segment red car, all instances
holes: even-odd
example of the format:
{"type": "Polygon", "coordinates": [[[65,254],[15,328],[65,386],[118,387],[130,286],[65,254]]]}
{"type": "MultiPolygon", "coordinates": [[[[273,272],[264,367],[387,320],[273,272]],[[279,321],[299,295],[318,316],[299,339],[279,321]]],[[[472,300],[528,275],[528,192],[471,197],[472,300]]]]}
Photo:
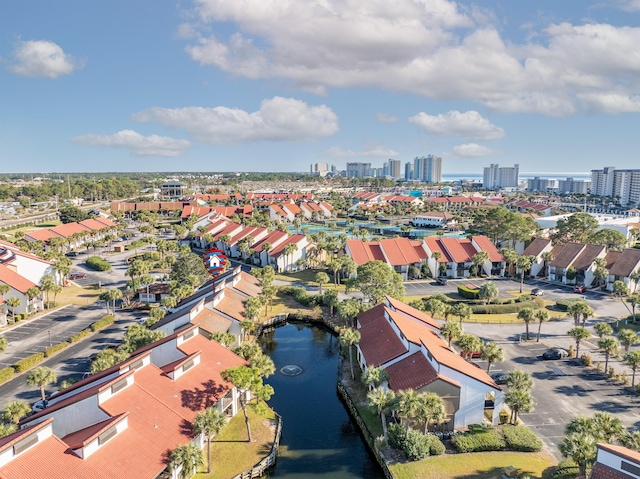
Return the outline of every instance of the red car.
{"type": "Polygon", "coordinates": [[[72,273],[71,275],[70,273],[69,279],[73,280],[77,279],[81,279],[86,277],[86,274],[84,273],[72,273]]]}
{"type": "Polygon", "coordinates": [[[574,288],[574,292],[577,293],[582,293],[586,291],[586,290],[585,286],[581,285],[576,285],[574,288]]]}
{"type": "MultiPolygon", "coordinates": [[[[479,351],[475,351],[470,354],[470,357],[474,359],[477,358],[478,358],[482,355],[481,354],[479,351]]],[[[460,354],[463,357],[465,357],[467,352],[461,351],[460,354]]]]}

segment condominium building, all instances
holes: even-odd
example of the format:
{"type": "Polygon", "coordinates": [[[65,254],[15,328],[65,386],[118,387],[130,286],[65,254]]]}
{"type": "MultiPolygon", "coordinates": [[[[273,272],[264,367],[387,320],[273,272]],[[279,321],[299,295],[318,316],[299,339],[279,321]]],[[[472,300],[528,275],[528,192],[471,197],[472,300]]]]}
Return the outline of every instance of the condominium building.
{"type": "Polygon", "coordinates": [[[387,167],[386,176],[389,176],[393,178],[401,178],[401,161],[397,160],[389,159],[385,166],[387,167]]]}
{"type": "Polygon", "coordinates": [[[592,170],[591,173],[592,178],[591,183],[591,193],[598,196],[618,197],[622,206],[640,204],[640,169],[622,169],[618,170],[613,167],[606,167],[601,170],[592,170]]]}
{"type": "Polygon", "coordinates": [[[534,179],[527,179],[527,191],[540,191],[542,192],[550,190],[555,189],[556,185],[556,180],[552,179],[548,179],[537,177],[532,178],[534,179]]]}
{"type": "Polygon", "coordinates": [[[591,187],[592,182],[588,180],[575,180],[569,176],[566,180],[558,180],[558,193],[561,194],[577,193],[578,194],[587,194],[591,187]]]}
{"type": "Polygon", "coordinates": [[[490,164],[490,166],[484,168],[483,181],[483,187],[488,189],[507,188],[517,188],[519,180],[519,165],[515,163],[514,167],[499,167],[499,164],[490,164]]]}
{"type": "Polygon", "coordinates": [[[412,162],[406,162],[405,165],[405,172],[404,176],[405,180],[409,180],[413,179],[414,165],[412,162]]]}
{"type": "Polygon", "coordinates": [[[352,162],[354,163],[347,163],[346,168],[346,173],[347,177],[359,178],[372,176],[371,171],[371,163],[352,162]]]}
{"type": "Polygon", "coordinates": [[[413,179],[417,179],[421,181],[435,183],[441,182],[442,178],[442,158],[434,155],[429,155],[425,157],[416,157],[414,160],[413,179]]]}
{"type": "Polygon", "coordinates": [[[310,169],[311,175],[324,177],[328,174],[329,170],[329,164],[327,163],[314,163],[316,164],[311,164],[311,168],[310,169]]]}

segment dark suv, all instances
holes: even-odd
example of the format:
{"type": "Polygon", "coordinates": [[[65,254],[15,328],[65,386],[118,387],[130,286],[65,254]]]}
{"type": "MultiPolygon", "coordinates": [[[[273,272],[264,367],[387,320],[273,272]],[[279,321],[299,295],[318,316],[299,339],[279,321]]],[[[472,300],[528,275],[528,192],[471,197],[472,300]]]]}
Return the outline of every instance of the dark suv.
{"type": "Polygon", "coordinates": [[[438,277],[436,280],[437,283],[441,285],[446,285],[447,283],[447,278],[442,277],[438,277]]]}

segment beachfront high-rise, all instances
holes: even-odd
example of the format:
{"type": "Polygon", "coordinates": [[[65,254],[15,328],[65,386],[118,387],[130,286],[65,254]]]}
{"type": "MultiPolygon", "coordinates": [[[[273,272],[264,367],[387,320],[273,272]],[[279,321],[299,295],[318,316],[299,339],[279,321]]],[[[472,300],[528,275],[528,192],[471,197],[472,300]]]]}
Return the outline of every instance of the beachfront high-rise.
{"type": "Polygon", "coordinates": [[[434,155],[429,155],[425,157],[417,157],[414,159],[413,178],[425,182],[434,183],[438,183],[442,181],[442,158],[434,155]]]}

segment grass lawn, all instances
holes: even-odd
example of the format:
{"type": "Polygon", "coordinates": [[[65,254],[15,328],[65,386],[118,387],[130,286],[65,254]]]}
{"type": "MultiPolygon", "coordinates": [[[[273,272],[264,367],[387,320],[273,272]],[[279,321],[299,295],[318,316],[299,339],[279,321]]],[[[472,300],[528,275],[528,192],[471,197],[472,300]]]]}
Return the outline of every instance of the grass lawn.
{"type": "MultiPolygon", "coordinates": [[[[60,307],[71,304],[78,305],[82,305],[93,304],[98,298],[102,291],[101,292],[97,286],[80,287],[80,286],[73,285],[63,287],[61,292],[56,297],[56,306],[60,307]]],[[[53,304],[53,294],[50,294],[50,300],[53,304]]]]}
{"type": "MultiPolygon", "coordinates": [[[[202,472],[193,477],[200,479],[228,479],[242,472],[250,469],[270,453],[275,431],[272,427],[272,421],[275,417],[273,412],[264,402],[259,405],[251,404],[248,409],[253,442],[247,443],[247,432],[242,411],[237,414],[211,442],[211,473],[202,472]]],[[[203,450],[205,457],[205,465],[200,471],[206,471],[206,444],[203,450]]]]}
{"type": "Polygon", "coordinates": [[[270,307],[266,316],[264,316],[264,305],[261,309],[260,317],[258,318],[258,322],[262,322],[267,318],[271,318],[277,315],[287,313],[294,313],[298,312],[303,314],[310,315],[314,312],[314,308],[301,305],[295,301],[292,297],[284,295],[278,294],[273,298],[271,307],[270,307]]]}
{"type": "Polygon", "coordinates": [[[17,232],[25,232],[37,230],[41,229],[52,228],[61,224],[60,220],[51,220],[44,223],[40,223],[36,225],[25,226],[20,228],[9,230],[3,233],[7,235],[9,241],[13,241],[17,232]]]}
{"type": "Polygon", "coordinates": [[[550,478],[553,469],[557,464],[555,457],[541,453],[493,452],[480,453],[452,454],[430,457],[423,460],[404,464],[397,464],[389,466],[396,479],[438,479],[463,478],[492,479],[500,476],[502,469],[509,466],[515,467],[521,475],[528,475],[535,478],[550,478]]]}

